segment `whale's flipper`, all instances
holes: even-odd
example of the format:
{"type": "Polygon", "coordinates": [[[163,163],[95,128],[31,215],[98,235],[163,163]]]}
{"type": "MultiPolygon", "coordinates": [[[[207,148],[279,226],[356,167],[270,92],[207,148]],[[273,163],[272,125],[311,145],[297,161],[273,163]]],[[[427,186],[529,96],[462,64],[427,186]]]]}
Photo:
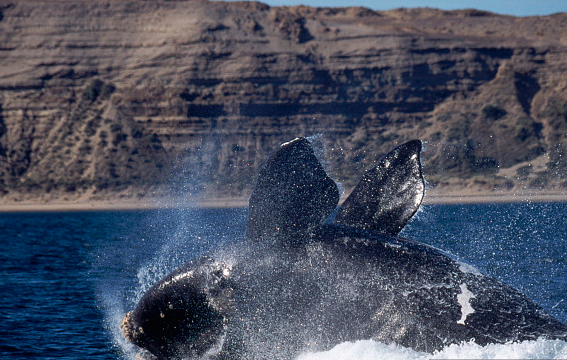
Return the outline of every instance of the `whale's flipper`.
{"type": "Polygon", "coordinates": [[[390,234],[397,235],[418,209],[423,198],[425,186],[421,170],[420,156],[421,144],[420,140],[413,140],[396,148],[385,156],[382,160],[366,173],[350,195],[340,207],[335,218],[337,223],[390,234]]]}
{"type": "Polygon", "coordinates": [[[302,137],[281,145],[262,167],[258,175],[257,181],[249,202],[249,212],[247,232],[247,237],[255,241],[259,240],[285,244],[292,244],[305,241],[315,228],[334,210],[339,200],[339,193],[336,185],[333,180],[329,178],[316,157],[309,142],[302,137]]]}

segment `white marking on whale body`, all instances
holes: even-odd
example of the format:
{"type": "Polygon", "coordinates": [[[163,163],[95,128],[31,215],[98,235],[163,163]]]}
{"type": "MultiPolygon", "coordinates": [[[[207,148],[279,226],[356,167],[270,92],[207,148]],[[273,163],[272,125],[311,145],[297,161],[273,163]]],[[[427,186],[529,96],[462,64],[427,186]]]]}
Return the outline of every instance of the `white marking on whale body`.
{"type": "Polygon", "coordinates": [[[470,304],[470,300],[476,296],[473,293],[469,291],[465,283],[460,284],[461,294],[457,295],[457,300],[461,307],[461,318],[456,322],[459,324],[465,325],[465,321],[467,316],[475,312],[474,308],[470,304]]]}
{"type": "Polygon", "coordinates": [[[477,270],[474,266],[461,262],[459,262],[459,270],[464,273],[468,273],[479,276],[482,275],[479,270],[477,270]]]}

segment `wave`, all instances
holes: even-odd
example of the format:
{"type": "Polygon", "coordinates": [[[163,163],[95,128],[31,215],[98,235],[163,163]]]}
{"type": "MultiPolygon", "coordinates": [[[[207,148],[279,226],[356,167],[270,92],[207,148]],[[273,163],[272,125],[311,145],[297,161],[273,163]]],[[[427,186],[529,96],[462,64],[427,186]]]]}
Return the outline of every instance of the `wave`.
{"type": "Polygon", "coordinates": [[[420,352],[394,344],[387,345],[382,343],[370,340],[364,340],[353,342],[345,342],[338,345],[329,351],[313,353],[303,353],[295,360],[350,360],[354,359],[361,360],[418,360],[441,359],[567,359],[567,342],[560,340],[554,340],[538,339],[540,340],[527,341],[505,344],[491,344],[484,346],[471,342],[450,345],[439,351],[434,352],[433,354],[420,352]]]}

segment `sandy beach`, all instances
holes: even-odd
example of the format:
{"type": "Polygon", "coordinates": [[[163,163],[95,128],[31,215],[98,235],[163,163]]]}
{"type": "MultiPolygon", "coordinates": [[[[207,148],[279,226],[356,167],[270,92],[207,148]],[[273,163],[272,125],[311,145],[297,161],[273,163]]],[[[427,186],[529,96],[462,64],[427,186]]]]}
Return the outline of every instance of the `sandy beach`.
{"type": "MultiPolygon", "coordinates": [[[[243,208],[248,206],[248,198],[219,198],[203,201],[182,199],[146,198],[140,199],[128,198],[120,199],[96,200],[81,199],[77,200],[36,200],[30,199],[19,201],[0,200],[0,212],[49,212],[72,211],[126,211],[164,209],[205,208],[243,208]]],[[[431,190],[426,193],[423,204],[463,204],[486,203],[550,202],[567,202],[567,194],[547,192],[543,193],[514,193],[496,192],[492,193],[468,192],[460,192],[442,193],[431,190]]]]}

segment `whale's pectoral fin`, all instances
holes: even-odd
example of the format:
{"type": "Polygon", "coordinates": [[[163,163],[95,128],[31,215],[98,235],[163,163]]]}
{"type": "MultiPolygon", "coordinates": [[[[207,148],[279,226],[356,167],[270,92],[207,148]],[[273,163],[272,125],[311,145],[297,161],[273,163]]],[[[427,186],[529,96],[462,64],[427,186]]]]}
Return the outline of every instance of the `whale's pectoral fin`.
{"type": "Polygon", "coordinates": [[[339,193],[336,185],[333,180],[329,178],[316,157],[309,141],[303,138],[298,138],[287,143],[282,144],[271,156],[259,171],[257,181],[249,202],[249,213],[247,235],[248,239],[275,242],[286,244],[295,244],[305,241],[308,237],[336,207],[339,199],[339,193]]]}
{"type": "Polygon", "coordinates": [[[425,186],[421,170],[420,156],[421,144],[420,140],[414,140],[400,146],[389,153],[371,169],[367,171],[361,180],[349,196],[340,207],[335,218],[337,223],[390,234],[397,235],[418,209],[423,198],[425,186]]]}

